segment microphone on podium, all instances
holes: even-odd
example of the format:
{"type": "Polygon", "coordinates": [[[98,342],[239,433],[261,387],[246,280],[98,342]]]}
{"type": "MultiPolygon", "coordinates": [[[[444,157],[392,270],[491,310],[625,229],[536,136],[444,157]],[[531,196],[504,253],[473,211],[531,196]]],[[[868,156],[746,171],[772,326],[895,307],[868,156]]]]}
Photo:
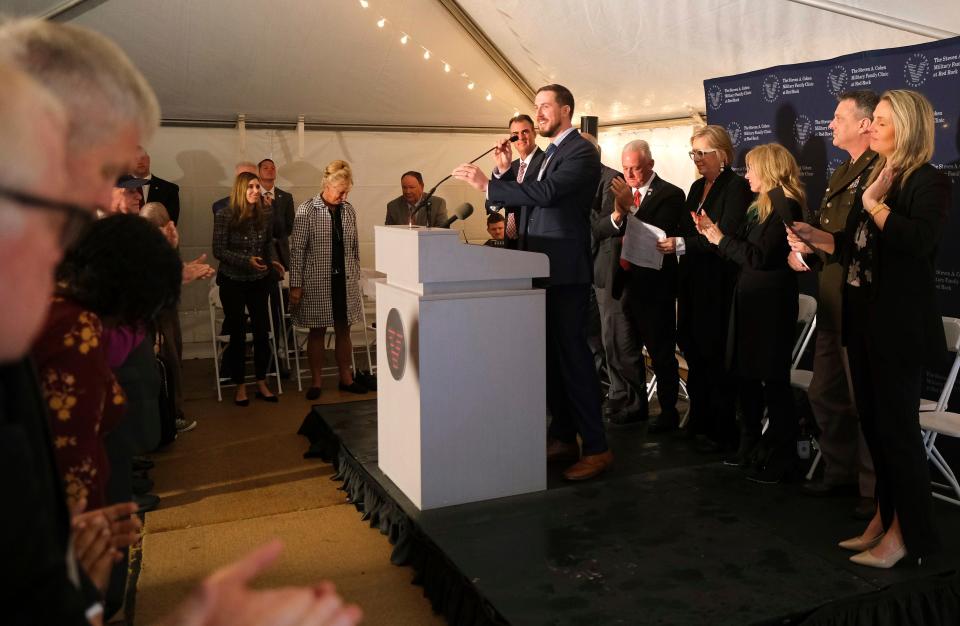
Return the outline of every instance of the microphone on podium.
{"type": "MultiPolygon", "coordinates": [[[[412,219],[424,206],[428,204],[430,200],[438,188],[452,176],[451,174],[445,177],[420,198],[422,199],[417,204],[411,214],[412,219]]],[[[473,163],[496,149],[497,145],[476,157],[469,163],[473,163]]],[[[509,140],[512,144],[519,140],[519,135],[512,135],[509,140]]]]}
{"type": "Polygon", "coordinates": [[[448,218],[446,222],[444,223],[443,228],[449,228],[456,220],[465,220],[473,214],[474,209],[471,203],[463,203],[454,210],[454,215],[448,218]]]}

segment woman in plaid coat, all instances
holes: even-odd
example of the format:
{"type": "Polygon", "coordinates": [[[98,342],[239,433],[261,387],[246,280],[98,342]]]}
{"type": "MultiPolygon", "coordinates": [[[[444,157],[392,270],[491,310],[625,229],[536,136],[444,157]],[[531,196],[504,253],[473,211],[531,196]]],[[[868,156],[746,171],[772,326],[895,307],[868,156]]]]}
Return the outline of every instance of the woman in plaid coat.
{"type": "Polygon", "coordinates": [[[298,326],[309,328],[307,349],[312,381],[306,395],[310,401],[320,396],[326,327],[333,325],[335,332],[335,355],[339,372],[339,390],[355,393],[367,393],[366,389],[353,380],[351,365],[352,349],[349,326],[361,320],[359,277],[360,268],[355,209],[345,200],[353,184],[351,167],[344,160],[334,160],[324,169],[323,192],[298,207],[290,240],[290,305],[293,322],[298,326]]]}

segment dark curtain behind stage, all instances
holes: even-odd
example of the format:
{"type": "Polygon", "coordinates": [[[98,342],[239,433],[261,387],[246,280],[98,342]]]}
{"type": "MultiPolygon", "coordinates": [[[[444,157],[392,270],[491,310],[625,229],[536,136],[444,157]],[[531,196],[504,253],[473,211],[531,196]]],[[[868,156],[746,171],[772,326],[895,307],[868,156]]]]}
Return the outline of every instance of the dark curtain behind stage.
{"type": "MultiPolygon", "coordinates": [[[[728,130],[737,152],[736,172],[745,173],[744,156],[754,145],[776,142],[788,148],[798,160],[812,211],[819,207],[830,173],[849,156],[832,145],[829,124],[832,119],[838,93],[853,89],[871,89],[879,93],[889,89],[907,88],[922,92],[933,104],[936,117],[936,149],[932,163],[949,175],[953,186],[953,205],[938,257],[937,279],[942,315],[960,317],[960,36],[932,43],[899,48],[868,51],[821,61],[778,66],[738,75],[706,80],[704,85],[709,123],[722,125],[728,130]]],[[[947,370],[927,373],[924,397],[938,398],[947,370]]],[[[960,465],[960,445],[941,436],[937,443],[955,469],[960,465]]],[[[960,393],[955,390],[951,398],[950,411],[960,411],[960,393]]],[[[816,283],[807,276],[802,290],[815,293],[816,283]]]]}

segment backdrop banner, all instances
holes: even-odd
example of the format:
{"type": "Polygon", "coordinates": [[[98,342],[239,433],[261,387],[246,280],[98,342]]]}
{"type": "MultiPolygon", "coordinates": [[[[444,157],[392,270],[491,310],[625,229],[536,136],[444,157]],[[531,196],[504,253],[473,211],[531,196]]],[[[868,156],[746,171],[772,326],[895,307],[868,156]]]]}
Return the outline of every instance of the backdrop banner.
{"type": "MultiPolygon", "coordinates": [[[[950,217],[940,245],[937,266],[937,285],[943,315],[960,317],[960,157],[960,36],[927,44],[862,52],[821,61],[778,66],[737,75],[705,80],[704,85],[709,123],[721,125],[727,129],[737,151],[736,172],[744,173],[744,155],[755,145],[775,142],[787,147],[798,160],[808,195],[808,209],[818,210],[830,173],[849,158],[847,153],[833,146],[829,127],[840,93],[854,89],[872,89],[879,94],[888,89],[912,89],[922,92],[935,108],[936,148],[932,163],[950,176],[954,198],[950,217]]],[[[930,372],[928,377],[924,397],[937,398],[943,383],[942,374],[930,372]]],[[[960,393],[954,393],[950,402],[953,411],[960,406],[960,393]]]]}

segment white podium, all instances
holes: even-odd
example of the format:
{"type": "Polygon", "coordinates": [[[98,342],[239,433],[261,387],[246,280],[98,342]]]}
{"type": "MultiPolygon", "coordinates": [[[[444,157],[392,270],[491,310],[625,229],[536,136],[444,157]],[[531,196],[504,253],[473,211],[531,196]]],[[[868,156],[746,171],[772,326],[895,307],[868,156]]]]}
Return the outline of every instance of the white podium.
{"type": "Polygon", "coordinates": [[[422,510],[537,491],[546,489],[545,432],[545,291],[532,288],[532,278],[549,276],[549,263],[546,255],[462,243],[456,230],[400,226],[375,226],[376,269],[388,277],[377,285],[378,440],[379,468],[422,510]]]}

